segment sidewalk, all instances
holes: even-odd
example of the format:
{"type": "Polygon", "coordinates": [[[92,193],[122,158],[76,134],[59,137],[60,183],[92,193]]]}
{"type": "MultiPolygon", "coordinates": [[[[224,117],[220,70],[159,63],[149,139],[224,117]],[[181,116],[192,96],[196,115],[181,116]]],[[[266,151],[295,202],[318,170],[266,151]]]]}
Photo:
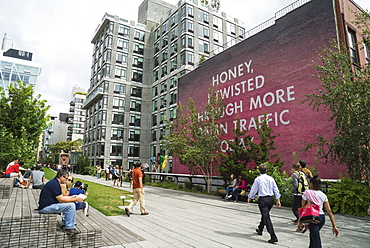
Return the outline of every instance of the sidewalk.
{"type": "MultiPolygon", "coordinates": [[[[211,247],[290,247],[295,248],[308,247],[309,241],[309,231],[303,234],[295,231],[296,227],[291,221],[293,215],[290,208],[285,207],[277,208],[275,205],[271,211],[271,217],[279,242],[271,245],[266,241],[270,238],[266,230],[261,237],[254,232],[261,218],[257,204],[249,204],[245,202],[229,202],[218,197],[184,192],[146,186],[145,197],[147,211],[151,214],[141,217],[138,204],[135,208],[130,218],[125,215],[122,209],[122,216],[111,216],[107,218],[116,223],[118,228],[122,226],[142,237],[145,241],[124,244],[110,247],[152,247],[211,247]]],[[[335,218],[340,232],[338,237],[333,237],[330,220],[326,216],[326,223],[320,232],[322,241],[323,247],[369,247],[370,239],[370,218],[360,218],[336,214],[335,218]]],[[[112,186],[112,181],[107,181],[103,178],[99,179],[95,177],[82,175],[74,175],[78,178],[105,185],[112,186]]],[[[124,183],[122,189],[131,191],[128,183],[124,183]]]]}

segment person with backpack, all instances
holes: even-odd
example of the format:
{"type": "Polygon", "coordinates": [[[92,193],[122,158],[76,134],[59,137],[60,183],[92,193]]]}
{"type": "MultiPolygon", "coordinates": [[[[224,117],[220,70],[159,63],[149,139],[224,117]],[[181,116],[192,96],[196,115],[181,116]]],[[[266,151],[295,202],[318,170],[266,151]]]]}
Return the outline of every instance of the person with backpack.
{"type": "MultiPolygon", "coordinates": [[[[302,199],[302,195],[305,190],[309,188],[309,185],[306,176],[302,171],[301,173],[301,166],[299,162],[295,162],[297,163],[293,163],[292,168],[293,172],[292,177],[292,184],[291,193],[293,193],[293,196],[292,211],[296,219],[292,219],[292,222],[296,223],[299,219],[299,213],[297,209],[301,207],[302,199]]],[[[300,231],[299,229],[296,230],[300,231]]]]}
{"type": "Polygon", "coordinates": [[[307,168],[306,167],[306,162],[304,160],[300,160],[299,163],[301,167],[301,171],[305,174],[308,180],[310,180],[313,176],[311,171],[307,168]]]}

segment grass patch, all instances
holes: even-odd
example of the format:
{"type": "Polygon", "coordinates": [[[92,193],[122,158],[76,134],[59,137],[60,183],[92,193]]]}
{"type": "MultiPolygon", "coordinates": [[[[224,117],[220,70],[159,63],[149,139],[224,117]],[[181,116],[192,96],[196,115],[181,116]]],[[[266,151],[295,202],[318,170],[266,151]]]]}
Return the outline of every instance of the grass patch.
{"type": "MultiPolygon", "coordinates": [[[[107,216],[123,215],[125,211],[116,206],[122,206],[122,201],[120,198],[121,195],[131,194],[133,193],[119,189],[84,180],[75,177],[74,181],[78,180],[84,183],[88,184],[88,192],[89,194],[86,201],[94,208],[102,213],[107,216]]],[[[55,177],[56,173],[52,170],[48,168],[42,168],[45,173],[45,177],[49,180],[53,179],[55,177]]],[[[125,202],[125,206],[129,204],[128,202],[125,202]]],[[[133,197],[128,197],[129,200],[133,197]]]]}

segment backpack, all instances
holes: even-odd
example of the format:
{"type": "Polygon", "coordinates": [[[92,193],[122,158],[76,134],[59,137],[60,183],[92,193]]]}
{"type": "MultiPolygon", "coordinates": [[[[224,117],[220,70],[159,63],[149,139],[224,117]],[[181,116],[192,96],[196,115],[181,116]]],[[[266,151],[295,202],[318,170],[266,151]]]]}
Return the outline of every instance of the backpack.
{"type": "Polygon", "coordinates": [[[309,183],[305,174],[301,172],[297,172],[299,173],[298,182],[298,189],[297,187],[298,193],[302,193],[306,190],[309,189],[309,183]]]}

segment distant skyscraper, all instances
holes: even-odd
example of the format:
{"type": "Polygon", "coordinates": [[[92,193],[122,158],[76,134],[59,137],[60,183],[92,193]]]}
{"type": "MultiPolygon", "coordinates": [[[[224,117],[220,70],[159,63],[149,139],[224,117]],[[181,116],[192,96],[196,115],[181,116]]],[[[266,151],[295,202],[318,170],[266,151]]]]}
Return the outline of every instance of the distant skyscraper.
{"type": "MultiPolygon", "coordinates": [[[[219,13],[218,8],[206,4],[199,0],[181,0],[175,5],[159,0],[144,0],[139,8],[138,19],[139,23],[108,14],[104,16],[94,35],[92,42],[94,46],[90,85],[84,105],[86,112],[86,119],[84,143],[84,154],[88,155],[92,165],[98,164],[105,166],[112,164],[123,165],[126,169],[136,161],[141,160],[150,164],[150,158],[158,153],[166,153],[161,149],[160,141],[165,133],[165,119],[172,119],[176,117],[177,97],[177,81],[179,77],[197,68],[202,61],[230,47],[244,39],[244,28],[238,19],[228,16],[224,13],[219,13]]],[[[167,169],[171,167],[170,159],[167,169]]]]}
{"type": "Polygon", "coordinates": [[[7,89],[11,83],[17,83],[19,80],[27,84],[34,85],[35,87],[38,78],[41,72],[42,65],[40,63],[32,61],[32,53],[20,50],[13,49],[11,40],[7,38],[7,36],[5,33],[2,43],[0,53],[0,87],[7,89]]]}
{"type": "Polygon", "coordinates": [[[80,88],[76,86],[74,86],[72,92],[72,99],[70,103],[70,110],[68,118],[68,124],[67,141],[74,141],[78,139],[83,139],[84,128],[85,118],[85,112],[86,112],[82,107],[86,97],[85,89],[80,88]]]}

